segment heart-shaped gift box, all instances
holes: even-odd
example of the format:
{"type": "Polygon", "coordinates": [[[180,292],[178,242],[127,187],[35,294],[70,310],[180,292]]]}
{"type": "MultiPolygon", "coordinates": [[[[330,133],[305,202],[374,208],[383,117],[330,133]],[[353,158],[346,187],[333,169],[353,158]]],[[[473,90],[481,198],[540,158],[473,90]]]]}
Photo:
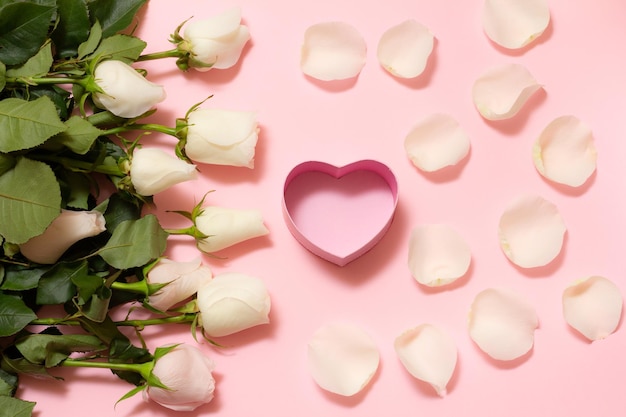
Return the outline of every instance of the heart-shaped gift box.
{"type": "Polygon", "coordinates": [[[395,176],[385,164],[372,160],[362,160],[340,167],[317,161],[310,161],[302,163],[293,168],[286,178],[283,193],[283,212],[288,228],[295,238],[309,251],[339,266],[343,266],[369,251],[380,241],[391,225],[397,205],[398,197],[398,188],[395,176]]]}

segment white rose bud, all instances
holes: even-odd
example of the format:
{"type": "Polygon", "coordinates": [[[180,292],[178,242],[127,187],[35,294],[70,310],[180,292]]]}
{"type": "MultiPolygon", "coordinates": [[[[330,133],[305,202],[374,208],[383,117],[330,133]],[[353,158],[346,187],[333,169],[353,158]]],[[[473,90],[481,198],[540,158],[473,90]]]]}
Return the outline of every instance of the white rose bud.
{"type": "Polygon", "coordinates": [[[269,314],[271,303],[269,294],[262,280],[251,276],[232,272],[218,275],[211,281],[199,289],[197,295],[197,305],[200,312],[200,322],[207,336],[217,337],[229,335],[255,326],[269,323],[269,314]]]}
{"type": "Polygon", "coordinates": [[[215,367],[214,362],[193,345],[180,344],[156,361],[152,373],[167,389],[149,385],[143,393],[145,401],[149,399],[165,407],[175,411],[191,411],[202,405],[210,402],[214,398],[215,382],[212,372],[215,367]]]}
{"type": "Polygon", "coordinates": [[[97,65],[94,73],[97,85],[102,89],[103,93],[97,92],[93,94],[94,103],[99,107],[103,108],[120,117],[127,118],[134,118],[143,114],[165,99],[166,95],[164,88],[148,80],[129,65],[119,60],[107,60],[101,62],[97,65]]]}
{"type": "Polygon", "coordinates": [[[255,148],[257,143],[259,129],[255,113],[215,109],[196,109],[190,113],[187,119],[188,126],[185,150],[188,157],[194,161],[208,164],[225,165],[253,168],[254,164],[255,148]]]}
{"type": "Polygon", "coordinates": [[[194,219],[195,227],[203,234],[208,237],[196,240],[199,249],[206,253],[212,253],[252,238],[263,236],[269,233],[263,222],[262,215],[258,210],[236,209],[225,208],[213,206],[209,206],[202,209],[201,213],[194,219]]]}
{"type": "Polygon", "coordinates": [[[165,190],[175,184],[194,179],[197,177],[197,173],[196,166],[188,163],[176,157],[170,155],[166,152],[158,148],[138,148],[133,151],[130,169],[130,173],[131,181],[137,193],[144,196],[150,196],[165,190]]]}
{"type": "Polygon", "coordinates": [[[234,8],[207,19],[190,22],[185,27],[183,36],[185,47],[192,54],[188,65],[199,71],[207,71],[212,68],[221,69],[226,69],[235,65],[239,59],[245,45],[250,38],[249,28],[241,24],[241,9],[234,8]]]}
{"type": "Polygon", "coordinates": [[[155,293],[149,296],[149,304],[153,307],[162,311],[166,311],[171,307],[195,294],[200,287],[209,282],[212,278],[212,272],[210,268],[202,264],[200,259],[198,258],[188,262],[179,262],[166,259],[162,259],[148,271],[146,278],[149,284],[167,284],[155,293]]]}
{"type": "Polygon", "coordinates": [[[29,240],[20,246],[20,250],[23,255],[30,260],[42,264],[53,264],[63,255],[65,251],[75,243],[85,238],[96,236],[105,230],[105,220],[103,214],[97,211],[82,211],[62,210],[59,216],[54,219],[43,234],[34,237],[29,240]]]}

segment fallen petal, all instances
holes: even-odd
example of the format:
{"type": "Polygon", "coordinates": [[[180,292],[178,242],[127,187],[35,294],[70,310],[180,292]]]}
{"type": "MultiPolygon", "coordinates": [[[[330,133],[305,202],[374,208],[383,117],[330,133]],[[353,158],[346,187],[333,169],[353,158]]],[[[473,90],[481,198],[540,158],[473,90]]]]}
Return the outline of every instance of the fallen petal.
{"type": "Polygon", "coordinates": [[[439,328],[429,324],[424,324],[406,331],[395,339],[394,347],[399,359],[409,373],[416,378],[431,384],[440,396],[446,396],[446,387],[454,372],[457,361],[457,348],[453,339],[439,328]]]}
{"type": "Polygon", "coordinates": [[[308,344],[308,361],[311,374],[313,378],[320,387],[328,391],[345,396],[351,396],[361,391],[371,380],[379,365],[379,352],[373,340],[360,328],[350,324],[334,323],[323,326],[315,332],[308,344]]]}
{"type": "Polygon", "coordinates": [[[416,227],[412,232],[409,243],[409,268],[412,275],[419,283],[429,286],[439,286],[451,283],[467,273],[471,260],[471,251],[464,239],[454,230],[446,225],[433,224],[416,227]]]}
{"type": "Polygon", "coordinates": [[[457,121],[447,114],[435,114],[428,117],[413,127],[405,139],[404,144],[407,155],[416,167],[427,172],[432,172],[456,164],[468,155],[470,147],[470,140],[457,121]]]}
{"type": "Polygon", "coordinates": [[[398,77],[405,78],[413,78],[422,74],[426,66],[434,45],[434,37],[427,27],[416,21],[411,19],[390,28],[382,35],[379,41],[377,51],[377,57],[381,65],[392,74],[398,77]]]}
{"type": "Polygon", "coordinates": [[[533,152],[533,161],[539,173],[549,180],[574,187],[584,184],[596,169],[597,154],[591,129],[576,117],[572,116],[562,116],[552,121],[542,132],[534,145],[533,152]]]}
{"type": "Polygon", "coordinates": [[[526,300],[511,290],[491,288],[480,292],[475,298],[471,306],[469,318],[469,333],[471,338],[478,346],[484,352],[494,359],[506,361],[518,358],[530,351],[534,343],[534,332],[538,325],[538,318],[532,305],[526,300]]]}
{"type": "Polygon", "coordinates": [[[557,207],[552,203],[541,197],[532,195],[519,198],[508,207],[500,218],[499,231],[500,246],[509,260],[519,267],[526,268],[540,267],[546,265],[556,258],[562,248],[566,227],[557,207]]]}
{"type": "Polygon", "coordinates": [[[301,69],[305,74],[317,79],[324,81],[339,80],[352,78],[358,75],[365,64],[367,47],[364,40],[358,31],[349,24],[341,22],[326,22],[312,25],[305,31],[303,44],[301,50],[301,69]]]}
{"type": "Polygon", "coordinates": [[[615,331],[620,321],[623,307],[623,300],[619,289],[612,281],[600,276],[593,276],[576,283],[566,289],[563,294],[563,315],[567,323],[591,341],[603,339],[607,337],[615,331]]]}
{"type": "Polygon", "coordinates": [[[550,12],[547,0],[486,0],[483,9],[483,27],[486,34],[493,42],[505,48],[512,49],[519,49],[532,42],[544,32],[550,22],[550,12]]]}
{"type": "Polygon", "coordinates": [[[510,118],[518,113],[531,96],[541,88],[530,72],[523,66],[519,64],[508,64],[489,69],[474,82],[472,93],[475,106],[481,115],[488,120],[501,120],[510,118]]]}

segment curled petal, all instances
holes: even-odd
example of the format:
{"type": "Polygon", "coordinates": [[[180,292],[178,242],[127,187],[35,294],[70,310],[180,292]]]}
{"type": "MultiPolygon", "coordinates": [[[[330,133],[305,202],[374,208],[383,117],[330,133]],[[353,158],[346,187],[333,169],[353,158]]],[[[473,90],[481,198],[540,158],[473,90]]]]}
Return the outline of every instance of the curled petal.
{"type": "Polygon", "coordinates": [[[556,258],[562,248],[566,226],[556,206],[552,203],[539,196],[524,196],[512,203],[501,216],[499,226],[499,236],[501,248],[510,261],[522,268],[532,268],[546,265],[556,258]]]}
{"type": "Polygon", "coordinates": [[[106,220],[102,213],[96,210],[86,211],[62,210],[58,217],[56,217],[42,234],[34,237],[20,245],[20,251],[25,257],[34,262],[42,264],[53,264],[57,262],[65,252],[73,245],[83,239],[96,236],[106,230],[106,220]]]}
{"type": "Polygon", "coordinates": [[[511,290],[491,288],[480,292],[475,298],[472,304],[469,319],[469,333],[472,340],[477,344],[479,348],[494,359],[506,361],[515,359],[527,353],[532,347],[534,343],[534,332],[538,325],[538,318],[532,305],[526,300],[511,290]]]}
{"type": "Polygon", "coordinates": [[[433,172],[448,166],[454,165],[467,156],[470,148],[470,142],[469,138],[457,122],[451,116],[443,114],[435,114],[428,117],[413,127],[405,139],[404,144],[407,155],[416,167],[427,172],[433,172]]]}
{"type": "Polygon", "coordinates": [[[326,22],[311,26],[305,31],[303,44],[301,50],[301,69],[305,74],[322,81],[341,80],[356,77],[364,66],[366,58],[366,44],[359,32],[349,24],[341,22],[326,22]]]}
{"type": "Polygon", "coordinates": [[[410,374],[416,378],[431,384],[440,396],[446,396],[446,387],[454,372],[457,361],[457,348],[453,339],[439,328],[429,324],[423,324],[415,328],[406,331],[395,339],[394,347],[399,359],[410,374]]]}
{"type": "Polygon", "coordinates": [[[427,27],[416,21],[411,19],[390,28],[382,35],[379,41],[377,51],[377,57],[381,65],[392,74],[398,77],[405,78],[413,78],[419,76],[424,70],[426,66],[434,45],[434,37],[427,27]]]}
{"type": "Polygon", "coordinates": [[[574,284],[565,290],[562,297],[564,317],[567,323],[591,341],[603,339],[607,337],[615,331],[621,318],[623,306],[623,300],[619,289],[612,281],[600,276],[593,276],[574,284]]]}
{"type": "Polygon", "coordinates": [[[465,275],[471,262],[471,251],[464,239],[453,229],[445,225],[426,225],[415,228],[412,232],[409,243],[409,268],[413,277],[420,283],[429,286],[438,286],[448,284],[465,275]]]}
{"type": "Polygon", "coordinates": [[[488,120],[501,120],[510,118],[517,114],[530,97],[541,88],[530,72],[523,66],[519,64],[508,64],[501,66],[489,69],[478,78],[474,83],[472,92],[474,104],[481,115],[488,120]]]}
{"type": "Polygon", "coordinates": [[[345,396],[351,396],[358,393],[370,382],[378,367],[380,358],[378,350],[373,340],[360,328],[351,324],[339,323],[332,323],[319,328],[313,335],[308,344],[308,361],[311,374],[313,378],[320,387],[328,391],[345,396]]]}
{"type": "Polygon", "coordinates": [[[486,0],[483,9],[483,28],[488,37],[497,44],[508,49],[519,49],[530,43],[542,34],[548,26],[550,19],[550,13],[547,0],[486,0]]]}
{"type": "Polygon", "coordinates": [[[542,132],[533,147],[533,161],[539,173],[549,180],[574,187],[584,184],[596,168],[597,154],[591,129],[576,117],[572,116],[562,116],[552,121],[542,132]]]}

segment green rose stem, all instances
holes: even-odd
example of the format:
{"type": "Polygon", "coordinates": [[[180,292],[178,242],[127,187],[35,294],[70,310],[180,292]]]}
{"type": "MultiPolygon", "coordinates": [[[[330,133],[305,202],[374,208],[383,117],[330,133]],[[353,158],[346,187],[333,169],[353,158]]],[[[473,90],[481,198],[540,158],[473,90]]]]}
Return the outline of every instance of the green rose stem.
{"type": "Polygon", "coordinates": [[[64,77],[6,77],[6,84],[16,84],[39,85],[54,85],[73,84],[77,84],[86,87],[89,81],[89,77],[78,78],[64,77]]]}
{"type": "Polygon", "coordinates": [[[60,363],[63,366],[70,367],[93,368],[101,368],[119,371],[131,371],[140,374],[145,380],[149,380],[154,365],[154,361],[137,364],[104,362],[100,361],[91,361],[76,359],[69,359],[69,358],[60,363]]]}
{"type": "Polygon", "coordinates": [[[53,162],[58,163],[67,168],[73,168],[88,172],[94,172],[117,177],[123,177],[127,175],[116,165],[95,164],[87,161],[83,161],[71,158],[64,157],[60,157],[53,155],[29,154],[29,157],[44,162],[53,162]]]}
{"type": "Polygon", "coordinates": [[[111,135],[123,133],[138,130],[157,132],[163,133],[174,137],[178,138],[179,129],[157,124],[147,123],[145,124],[130,124],[126,125],[118,126],[102,131],[102,135],[111,135]]]}
{"type": "Polygon", "coordinates": [[[158,59],[165,58],[171,58],[173,57],[178,58],[185,54],[176,48],[170,50],[152,53],[141,55],[136,61],[145,61],[158,59]]]}
{"type": "MultiPolygon", "coordinates": [[[[118,326],[122,326],[133,327],[141,329],[147,326],[166,324],[189,323],[193,323],[197,318],[197,313],[186,313],[175,316],[147,319],[125,320],[113,322],[118,326]]],[[[60,325],[79,326],[80,324],[79,320],[52,318],[33,319],[29,324],[36,325],[46,325],[44,326],[60,325]]]]}

